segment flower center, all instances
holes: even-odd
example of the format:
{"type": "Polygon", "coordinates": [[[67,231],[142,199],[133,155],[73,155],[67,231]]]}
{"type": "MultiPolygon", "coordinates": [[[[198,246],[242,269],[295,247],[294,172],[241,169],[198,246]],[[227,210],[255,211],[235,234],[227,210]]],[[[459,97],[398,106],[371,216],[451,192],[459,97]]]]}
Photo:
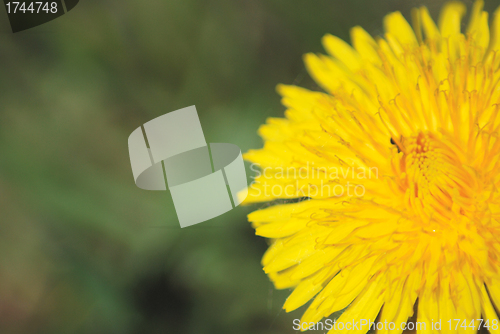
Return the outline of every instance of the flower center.
{"type": "Polygon", "coordinates": [[[405,192],[405,200],[407,207],[425,223],[437,223],[452,227],[454,222],[458,217],[471,219],[476,214],[476,209],[474,196],[473,171],[466,168],[459,158],[456,152],[432,134],[419,133],[417,136],[406,138],[402,141],[401,171],[402,186],[405,192]]]}

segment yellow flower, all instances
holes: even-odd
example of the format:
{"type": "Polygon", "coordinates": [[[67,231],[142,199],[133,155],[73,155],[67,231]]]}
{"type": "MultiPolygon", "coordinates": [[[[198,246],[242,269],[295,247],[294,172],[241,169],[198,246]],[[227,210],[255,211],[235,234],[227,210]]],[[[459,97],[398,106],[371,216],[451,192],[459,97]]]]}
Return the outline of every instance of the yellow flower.
{"type": "MultiPolygon", "coordinates": [[[[290,312],[312,300],[300,321],[307,323],[315,323],[337,311],[346,309],[337,321],[345,323],[366,320],[395,323],[395,328],[378,331],[401,333],[400,324],[417,312],[417,321],[426,324],[418,333],[434,332],[431,322],[440,320],[442,332],[477,332],[481,317],[492,333],[500,327],[496,310],[500,309],[500,138],[500,9],[495,12],[491,28],[481,0],[473,5],[470,22],[465,33],[461,32],[461,20],[466,7],[460,2],[449,2],[442,10],[437,26],[424,6],[412,11],[413,29],[398,11],[384,18],[385,35],[375,40],[359,26],[351,29],[352,46],[330,34],[321,40],[329,55],[306,54],[304,58],[308,71],[325,92],[315,92],[294,86],[279,85],[277,89],[287,110],[285,119],[271,118],[258,131],[265,141],[264,148],[245,153],[245,159],[259,166],[259,175],[249,189],[247,203],[282,199],[281,203],[249,214],[257,235],[271,239],[271,244],[262,261],[264,268],[277,289],[294,289],[283,307],[290,312]]],[[[343,331],[366,333],[368,325],[360,329],[343,331]]]]}

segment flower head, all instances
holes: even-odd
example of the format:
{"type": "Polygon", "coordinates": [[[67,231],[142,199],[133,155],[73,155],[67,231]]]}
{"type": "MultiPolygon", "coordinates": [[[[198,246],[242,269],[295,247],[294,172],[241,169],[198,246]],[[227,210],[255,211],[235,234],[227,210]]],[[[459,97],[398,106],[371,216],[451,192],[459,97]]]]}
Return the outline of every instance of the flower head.
{"type": "MultiPolygon", "coordinates": [[[[294,86],[279,85],[278,90],[287,109],[285,119],[270,119],[258,130],[265,142],[264,148],[245,153],[245,159],[260,166],[260,174],[250,188],[246,202],[260,202],[278,199],[303,199],[271,206],[248,215],[258,235],[271,238],[271,244],[262,261],[265,271],[278,289],[294,289],[283,307],[290,312],[312,300],[301,320],[307,323],[315,323],[335,312],[346,309],[337,321],[347,323],[363,319],[395,322],[395,329],[383,328],[380,332],[401,332],[400,324],[417,312],[417,321],[427,325],[418,332],[433,332],[431,321],[441,320],[443,332],[477,332],[481,317],[494,330],[499,328],[497,311],[500,307],[500,115],[500,9],[495,12],[491,28],[482,1],[475,1],[467,31],[461,32],[461,21],[466,6],[456,1],[444,6],[437,26],[425,7],[412,10],[413,29],[398,11],[384,18],[385,35],[375,39],[359,26],[351,29],[352,46],[334,36],[326,35],[322,41],[328,55],[306,54],[304,58],[308,71],[325,92],[311,91],[294,86]],[[454,319],[466,320],[467,327],[456,327],[454,319]]],[[[366,325],[359,333],[369,330],[366,325]]]]}

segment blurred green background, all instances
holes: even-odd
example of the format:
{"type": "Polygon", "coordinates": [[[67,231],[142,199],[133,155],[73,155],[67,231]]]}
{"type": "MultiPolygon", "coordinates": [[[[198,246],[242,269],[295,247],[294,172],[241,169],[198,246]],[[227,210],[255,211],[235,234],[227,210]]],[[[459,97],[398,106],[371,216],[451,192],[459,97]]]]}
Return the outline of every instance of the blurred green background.
{"type": "MultiPolygon", "coordinates": [[[[399,10],[408,18],[411,7],[426,4],[435,19],[444,1],[276,0],[141,1],[137,0],[103,1],[81,0],[79,5],[66,15],[42,26],[15,34],[10,33],[5,12],[0,10],[0,333],[215,333],[293,333],[292,321],[302,315],[304,308],[287,315],[281,308],[289,292],[275,290],[261,269],[260,259],[267,247],[266,240],[256,236],[246,219],[248,213],[265,205],[242,207],[196,226],[180,229],[169,193],[140,190],[133,182],[127,147],[127,136],[140,125],[162,114],[194,104],[198,110],[207,141],[235,143],[244,151],[263,145],[255,130],[270,116],[282,116],[284,111],[274,90],[277,83],[296,84],[312,89],[318,89],[305,71],[301,56],[307,52],[322,52],[320,38],[328,32],[348,40],[350,26],[361,25],[373,35],[382,34],[382,17],[390,11],[399,10]]],[[[488,0],[485,9],[492,10],[496,3],[488,0]]]]}

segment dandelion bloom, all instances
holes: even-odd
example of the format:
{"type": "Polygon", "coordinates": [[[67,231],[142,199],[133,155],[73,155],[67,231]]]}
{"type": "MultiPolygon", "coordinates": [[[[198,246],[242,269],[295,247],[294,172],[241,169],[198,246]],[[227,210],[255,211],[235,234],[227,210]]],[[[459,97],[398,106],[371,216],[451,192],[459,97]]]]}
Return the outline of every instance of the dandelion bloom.
{"type": "MultiPolygon", "coordinates": [[[[300,321],[314,324],[337,311],[345,310],[337,321],[345,323],[366,320],[396,323],[395,329],[383,328],[379,332],[401,332],[400,324],[416,313],[416,321],[428,324],[418,333],[433,332],[431,322],[440,320],[442,332],[477,332],[481,318],[492,333],[499,330],[497,311],[500,307],[500,154],[500,51],[500,10],[495,11],[491,27],[481,0],[473,5],[470,21],[465,32],[461,32],[461,20],[466,7],[460,2],[449,3],[442,9],[437,26],[424,6],[412,11],[412,27],[398,11],[384,18],[385,35],[375,39],[359,26],[351,29],[352,46],[333,35],[325,35],[322,41],[328,55],[306,54],[304,58],[308,71],[325,92],[312,91],[294,86],[278,85],[278,91],[286,108],[286,118],[272,118],[258,130],[265,143],[263,148],[245,153],[245,159],[259,166],[259,175],[250,187],[246,202],[262,202],[282,199],[281,203],[250,213],[249,218],[259,235],[270,239],[270,246],[262,260],[264,268],[277,289],[293,289],[283,307],[290,312],[311,301],[300,321]],[[457,327],[455,319],[466,320],[457,327]]],[[[343,331],[365,333],[369,329],[365,328],[343,331]]]]}

